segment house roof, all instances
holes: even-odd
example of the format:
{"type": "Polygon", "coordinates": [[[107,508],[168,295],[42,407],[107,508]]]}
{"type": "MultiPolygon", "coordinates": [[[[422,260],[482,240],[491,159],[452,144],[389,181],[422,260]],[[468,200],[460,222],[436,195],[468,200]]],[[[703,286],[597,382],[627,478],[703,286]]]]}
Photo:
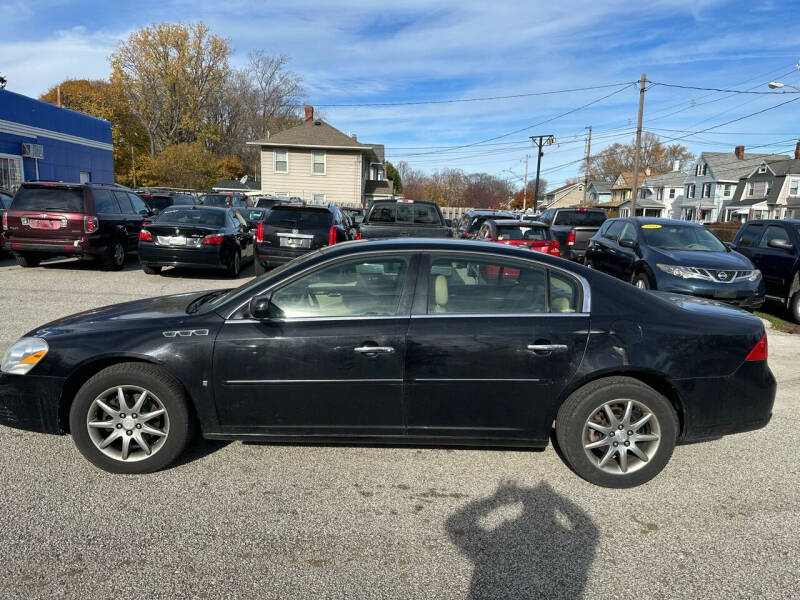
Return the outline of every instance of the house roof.
{"type": "Polygon", "coordinates": [[[276,146],[315,147],[369,151],[374,149],[371,145],[361,143],[320,119],[307,120],[298,125],[282,131],[263,139],[248,142],[249,145],[276,146]]]}
{"type": "Polygon", "coordinates": [[[606,194],[610,193],[611,188],[611,184],[607,182],[597,180],[599,181],[590,181],[587,187],[594,187],[598,194],[606,194]]]}
{"type": "Polygon", "coordinates": [[[724,204],[724,208],[741,205],[746,206],[757,202],[752,201],[765,201],[769,204],[776,204],[779,195],[784,183],[786,175],[776,176],[769,174],[759,174],[753,178],[741,177],[731,199],[728,203],[724,204]],[[749,182],[768,182],[769,188],[767,196],[760,194],[756,197],[745,196],[744,191],[749,182]]]}
{"type": "Polygon", "coordinates": [[[734,153],[727,152],[702,152],[697,162],[706,162],[711,169],[717,181],[737,181],[740,177],[748,175],[755,167],[765,160],[772,164],[773,161],[782,161],[791,158],[787,155],[775,154],[765,154],[745,153],[743,159],[737,159],[734,153]]]}
{"type": "MultiPolygon", "coordinates": [[[[611,186],[610,190],[617,190],[632,189],[633,176],[633,172],[623,172],[619,174],[623,179],[625,183],[619,184],[615,183],[611,186]]],[[[639,173],[637,188],[642,185],[643,180],[646,178],[653,178],[661,176],[661,173],[652,173],[648,176],[643,171],[639,173]]]]}
{"type": "Polygon", "coordinates": [[[784,176],[790,174],[800,174],[800,159],[787,159],[785,160],[765,161],[776,176],[784,176]]]}
{"type": "Polygon", "coordinates": [[[238,180],[221,180],[216,182],[212,188],[216,190],[239,190],[243,191],[260,190],[261,188],[260,184],[257,182],[249,180],[243,184],[238,180]]]}
{"type": "Polygon", "coordinates": [[[550,197],[548,196],[564,193],[571,191],[571,188],[574,188],[578,186],[582,186],[582,182],[577,182],[575,183],[567,184],[560,187],[554,189],[545,193],[545,197],[550,197]]]}
{"type": "Polygon", "coordinates": [[[709,198],[684,198],[680,205],[683,208],[696,208],[698,207],[706,209],[713,209],[715,206],[714,202],[709,198]]]}
{"type": "MultiPolygon", "coordinates": [[[[657,208],[662,209],[666,208],[664,204],[653,199],[648,198],[644,199],[640,198],[637,198],[636,203],[637,208],[657,208]]],[[[631,201],[632,200],[628,199],[618,204],[619,207],[623,207],[630,206],[631,201]]]]}
{"type": "Polygon", "coordinates": [[[671,171],[661,175],[646,177],[642,185],[655,187],[672,186],[676,187],[678,186],[682,186],[687,176],[683,171],[671,171]]]}

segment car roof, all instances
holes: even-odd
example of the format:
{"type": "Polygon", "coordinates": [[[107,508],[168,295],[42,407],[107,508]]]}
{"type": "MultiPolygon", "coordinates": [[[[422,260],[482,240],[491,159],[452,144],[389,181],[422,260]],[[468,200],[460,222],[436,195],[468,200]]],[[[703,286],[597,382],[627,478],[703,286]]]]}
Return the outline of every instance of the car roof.
{"type": "Polygon", "coordinates": [[[532,226],[536,226],[547,227],[547,224],[540,221],[529,220],[511,219],[490,219],[486,222],[492,222],[498,225],[507,225],[532,226]]]}
{"type": "Polygon", "coordinates": [[[200,211],[224,211],[229,212],[234,210],[228,207],[218,207],[206,205],[194,204],[175,204],[165,208],[163,212],[169,210],[180,208],[183,208],[200,211]]]}
{"type": "Polygon", "coordinates": [[[800,219],[793,219],[756,219],[750,220],[742,224],[769,224],[790,223],[800,225],[800,219]]]}
{"type": "Polygon", "coordinates": [[[512,215],[509,211],[502,210],[488,209],[469,209],[466,214],[469,215],[491,215],[495,214],[512,215]]]}
{"type": "Polygon", "coordinates": [[[620,220],[629,220],[641,224],[679,225],[699,227],[703,227],[703,225],[689,221],[675,219],[648,217],[624,217],[620,220]]]}

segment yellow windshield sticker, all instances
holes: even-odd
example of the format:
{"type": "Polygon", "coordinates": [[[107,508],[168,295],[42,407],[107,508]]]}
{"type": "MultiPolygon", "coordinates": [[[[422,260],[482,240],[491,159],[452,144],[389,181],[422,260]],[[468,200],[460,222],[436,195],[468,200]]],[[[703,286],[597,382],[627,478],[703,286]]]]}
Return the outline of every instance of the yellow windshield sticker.
{"type": "Polygon", "coordinates": [[[658,224],[645,224],[641,226],[641,228],[646,229],[657,229],[662,227],[662,225],[658,224]]]}

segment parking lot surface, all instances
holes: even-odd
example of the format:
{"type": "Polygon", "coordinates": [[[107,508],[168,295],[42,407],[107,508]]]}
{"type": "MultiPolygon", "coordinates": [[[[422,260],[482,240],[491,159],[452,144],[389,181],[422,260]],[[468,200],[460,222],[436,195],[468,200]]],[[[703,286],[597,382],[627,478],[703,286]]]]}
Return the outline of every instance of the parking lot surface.
{"type": "MultiPolygon", "coordinates": [[[[770,364],[779,382],[773,421],[764,429],[707,443],[678,447],[666,469],[649,484],[629,490],[600,489],[582,481],[563,465],[551,447],[543,452],[494,450],[226,443],[195,440],[186,456],[169,470],[145,476],[118,476],[99,471],[81,457],[69,438],[0,429],[0,598],[426,598],[800,598],[800,472],[798,452],[800,336],[769,331],[770,364]]],[[[23,269],[0,257],[0,353],[32,327],[81,310],[148,296],[237,285],[253,274],[250,266],[237,284],[221,274],[165,271],[163,276],[145,276],[133,257],[122,272],[102,272],[91,264],[57,260],[36,269],[23,269]]]]}

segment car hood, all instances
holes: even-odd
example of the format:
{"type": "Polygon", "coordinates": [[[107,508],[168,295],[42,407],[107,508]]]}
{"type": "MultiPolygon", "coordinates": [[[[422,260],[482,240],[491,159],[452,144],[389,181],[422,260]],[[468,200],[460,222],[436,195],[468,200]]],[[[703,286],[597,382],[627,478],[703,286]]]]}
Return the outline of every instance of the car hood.
{"type": "Polygon", "coordinates": [[[89,326],[101,327],[106,326],[117,328],[123,327],[125,323],[145,320],[187,318],[186,308],[191,301],[214,290],[185,293],[144,299],[101,307],[77,313],[51,322],[39,327],[26,335],[30,336],[45,337],[63,334],[89,326]]]}
{"type": "Polygon", "coordinates": [[[709,252],[685,250],[674,250],[652,249],[656,258],[665,257],[671,264],[723,270],[750,270],[754,268],[751,262],[745,256],[734,251],[728,252],[709,252]]]}

